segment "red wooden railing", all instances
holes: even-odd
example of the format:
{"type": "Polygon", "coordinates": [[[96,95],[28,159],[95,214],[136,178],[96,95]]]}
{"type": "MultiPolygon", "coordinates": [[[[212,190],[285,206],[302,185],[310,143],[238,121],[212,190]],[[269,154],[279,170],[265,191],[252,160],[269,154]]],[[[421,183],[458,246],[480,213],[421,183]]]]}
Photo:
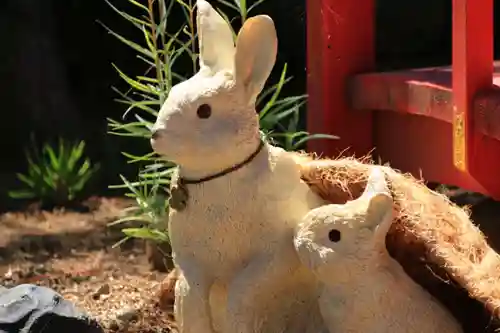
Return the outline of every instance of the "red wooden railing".
{"type": "Polygon", "coordinates": [[[374,69],[375,64],[374,35],[374,18],[375,0],[354,1],[350,0],[307,0],[307,10],[308,96],[308,130],[315,133],[331,133],[341,137],[341,141],[311,141],[310,149],[330,155],[350,146],[353,150],[359,153],[368,152],[372,146],[372,131],[373,125],[372,115],[368,112],[354,112],[349,105],[346,88],[346,79],[354,74],[366,72],[374,69]],[[352,135],[353,130],[360,135],[352,135]]]}
{"type": "Polygon", "coordinates": [[[451,68],[441,67],[379,73],[375,72],[374,31],[374,0],[307,0],[308,52],[308,130],[313,133],[329,133],[341,136],[339,141],[311,141],[309,149],[330,156],[336,156],[343,152],[349,154],[363,155],[375,149],[373,153],[396,168],[422,176],[425,180],[455,185],[500,199],[500,147],[500,63],[493,63],[493,0],[453,0],[453,63],[451,68]]]}

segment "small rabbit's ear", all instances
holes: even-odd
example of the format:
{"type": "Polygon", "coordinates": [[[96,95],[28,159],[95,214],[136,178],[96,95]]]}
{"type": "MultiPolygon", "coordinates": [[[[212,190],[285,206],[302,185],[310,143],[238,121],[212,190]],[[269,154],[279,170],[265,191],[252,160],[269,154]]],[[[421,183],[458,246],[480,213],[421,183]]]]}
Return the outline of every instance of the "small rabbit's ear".
{"type": "Polygon", "coordinates": [[[213,73],[223,70],[233,71],[235,49],[232,29],[228,24],[206,0],[197,0],[197,26],[200,54],[199,61],[200,69],[208,68],[213,73]]]}
{"type": "Polygon", "coordinates": [[[392,216],[391,215],[393,207],[393,199],[387,184],[385,173],[380,168],[374,167],[368,179],[365,191],[359,199],[362,200],[367,200],[368,204],[366,215],[366,219],[363,223],[364,225],[370,228],[380,227],[385,228],[381,224],[385,224],[386,221],[388,225],[386,232],[392,221],[392,216]],[[389,215],[391,218],[388,219],[389,215]]]}
{"type": "Polygon", "coordinates": [[[236,43],[235,68],[235,75],[236,83],[243,86],[246,92],[247,99],[248,103],[254,103],[257,96],[261,91],[276,61],[277,49],[277,36],[273,20],[268,15],[259,15],[248,19],[245,22],[238,35],[236,43]]]}
{"type": "Polygon", "coordinates": [[[366,222],[368,226],[375,227],[380,226],[386,222],[386,218],[392,211],[393,200],[390,194],[382,192],[376,194],[369,199],[368,207],[366,217],[366,222]]]}

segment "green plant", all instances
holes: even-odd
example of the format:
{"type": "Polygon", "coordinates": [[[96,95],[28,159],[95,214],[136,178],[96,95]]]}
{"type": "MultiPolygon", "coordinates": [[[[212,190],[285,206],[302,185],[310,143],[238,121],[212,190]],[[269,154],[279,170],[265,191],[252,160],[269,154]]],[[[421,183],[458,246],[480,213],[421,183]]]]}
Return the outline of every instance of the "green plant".
{"type": "MultiPolygon", "coordinates": [[[[145,64],[146,69],[144,74],[133,78],[113,64],[119,75],[129,86],[127,90],[123,91],[113,88],[119,96],[117,101],[124,104],[127,108],[121,121],[109,119],[110,133],[115,135],[150,138],[150,130],[159,109],[165,100],[172,86],[186,79],[198,70],[198,56],[196,51],[195,11],[194,0],[174,0],[167,2],[163,0],[127,0],[144,15],[134,16],[117,8],[107,0],[105,0],[113,10],[142,32],[144,39],[142,43],[130,40],[102,24],[110,34],[133,49],[145,64]],[[169,22],[174,8],[182,11],[185,21],[181,27],[173,31],[169,22]],[[180,59],[187,59],[191,64],[187,74],[183,75],[177,65],[180,59]],[[133,120],[125,121],[130,115],[133,120]]],[[[288,150],[300,149],[309,140],[319,138],[335,138],[329,135],[316,134],[312,135],[298,129],[299,116],[306,99],[306,95],[281,97],[282,88],[292,79],[287,76],[287,67],[285,63],[278,82],[268,87],[262,92],[257,101],[262,134],[268,140],[288,150]]],[[[161,192],[167,193],[173,164],[162,161],[152,153],[140,156],[124,152],[130,163],[138,163],[140,171],[137,180],[132,182],[122,177],[124,184],[112,186],[114,188],[125,188],[129,190],[128,196],[135,198],[139,207],[133,214],[117,222],[135,220],[144,222],[159,212],[146,203],[158,201],[153,198],[161,192]],[[143,193],[137,190],[146,187],[151,189],[143,193]]],[[[257,0],[252,3],[241,0],[218,0],[219,4],[227,10],[218,12],[229,22],[239,19],[243,23],[253,9],[265,0],[257,0]]],[[[125,230],[127,236],[157,239],[157,231],[150,227],[142,228],[125,230]]],[[[166,219],[163,211],[155,220],[166,219]]],[[[158,225],[149,222],[147,226],[158,225]]],[[[168,210],[167,202],[163,209],[168,210]]],[[[168,196],[161,200],[167,201],[168,196]]]]}
{"type": "MultiPolygon", "coordinates": [[[[110,226],[127,222],[140,222],[145,227],[135,228],[125,228],[121,230],[126,236],[122,241],[114,245],[117,246],[131,237],[148,239],[159,242],[168,242],[168,234],[162,231],[166,229],[166,224],[168,213],[168,199],[164,191],[160,189],[159,180],[152,185],[144,183],[139,186],[131,184],[125,177],[121,176],[123,182],[131,192],[127,195],[135,199],[136,205],[125,209],[123,212],[123,217],[109,224],[110,226]]],[[[172,172],[175,170],[171,168],[167,171],[172,172]]]]}
{"type": "Polygon", "coordinates": [[[16,177],[25,185],[24,189],[9,191],[9,197],[17,199],[39,199],[44,204],[60,206],[66,205],[76,199],[78,195],[82,192],[90,179],[96,172],[100,168],[98,164],[93,165],[89,159],[84,157],[85,142],[71,143],[60,138],[56,150],[50,144],[46,143],[39,150],[33,141],[31,149],[27,149],[25,153],[28,164],[28,170],[26,174],[18,173],[16,177]]]}

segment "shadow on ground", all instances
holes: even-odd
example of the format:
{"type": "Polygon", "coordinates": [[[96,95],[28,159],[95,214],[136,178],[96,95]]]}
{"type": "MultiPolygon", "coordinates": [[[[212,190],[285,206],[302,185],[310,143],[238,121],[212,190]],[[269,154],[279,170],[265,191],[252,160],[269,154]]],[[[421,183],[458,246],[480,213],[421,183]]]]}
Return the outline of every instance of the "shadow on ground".
{"type": "MultiPolygon", "coordinates": [[[[0,247],[0,263],[6,264],[17,259],[21,256],[27,257],[31,262],[38,263],[42,263],[57,254],[58,258],[73,257],[75,252],[105,250],[111,245],[117,243],[125,237],[119,228],[109,228],[103,227],[99,230],[94,229],[70,232],[63,232],[51,234],[24,234],[18,238],[11,241],[0,247]]],[[[121,248],[125,250],[134,247],[134,239],[121,244],[121,248]]]]}
{"type": "MultiPolygon", "coordinates": [[[[25,259],[35,263],[42,263],[46,260],[55,256],[59,258],[74,257],[74,253],[79,252],[102,250],[106,251],[113,245],[123,239],[125,235],[120,231],[125,225],[108,226],[110,222],[115,221],[120,215],[123,208],[128,206],[129,202],[122,199],[112,199],[101,198],[93,200],[97,202],[92,210],[86,213],[64,210],[44,211],[38,210],[23,212],[11,212],[0,215],[0,227],[2,232],[0,239],[0,264],[8,264],[25,259]]],[[[134,240],[123,244],[122,249],[126,250],[134,246],[134,240]]]]}

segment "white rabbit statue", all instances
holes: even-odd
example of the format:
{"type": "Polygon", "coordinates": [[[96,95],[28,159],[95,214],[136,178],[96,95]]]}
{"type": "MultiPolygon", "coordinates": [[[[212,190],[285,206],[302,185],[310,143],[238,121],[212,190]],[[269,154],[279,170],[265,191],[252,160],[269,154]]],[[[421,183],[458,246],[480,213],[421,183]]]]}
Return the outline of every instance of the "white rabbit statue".
{"type": "Polygon", "coordinates": [[[181,273],[176,284],[175,314],[181,333],[205,333],[212,332],[235,333],[280,333],[316,333],[327,332],[317,302],[318,283],[311,271],[300,263],[293,241],[295,229],[308,211],[325,203],[300,178],[300,171],[293,155],[261,140],[255,102],[274,65],[277,51],[277,37],[273,21],[268,16],[260,15],[248,19],[239,32],[235,45],[231,29],[221,16],[205,0],[197,0],[197,25],[200,50],[200,71],[188,80],[173,87],[160,111],[153,129],[151,144],[157,153],[178,165],[178,171],[172,188],[171,211],[169,218],[169,231],[174,261],[181,273]]]}
{"type": "Polygon", "coordinates": [[[361,332],[380,333],[392,332],[405,333],[457,333],[463,331],[458,323],[444,307],[419,285],[409,278],[398,263],[388,253],[386,247],[386,235],[393,221],[393,200],[387,185],[385,174],[381,168],[374,168],[371,172],[364,193],[357,199],[342,205],[330,204],[312,210],[304,219],[294,241],[298,253],[302,262],[312,270],[323,284],[320,299],[320,309],[331,333],[357,333],[361,332]]]}

